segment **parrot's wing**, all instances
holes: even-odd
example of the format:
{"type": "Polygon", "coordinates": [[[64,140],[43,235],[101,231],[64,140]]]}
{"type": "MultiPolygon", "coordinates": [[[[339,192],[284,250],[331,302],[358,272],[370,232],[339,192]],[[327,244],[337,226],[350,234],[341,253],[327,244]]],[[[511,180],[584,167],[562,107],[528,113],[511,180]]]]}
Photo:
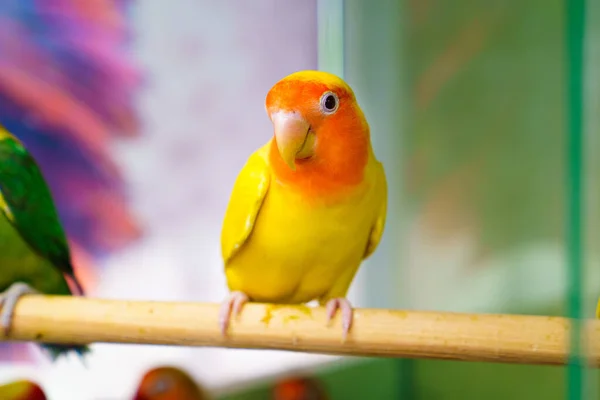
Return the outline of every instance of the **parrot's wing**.
{"type": "Polygon", "coordinates": [[[6,137],[0,141],[0,205],[4,214],[26,243],[38,254],[49,261],[62,272],[73,276],[69,248],[49,189],[42,174],[33,158],[19,141],[10,137],[6,137]]]}
{"type": "Polygon", "coordinates": [[[252,232],[258,215],[270,185],[270,175],[268,162],[266,156],[266,145],[251,155],[239,174],[234,184],[229,203],[225,214],[221,236],[221,249],[225,267],[228,262],[244,244],[252,232]]]}
{"type": "Polygon", "coordinates": [[[387,183],[383,166],[380,162],[376,161],[376,176],[377,182],[376,186],[377,196],[381,198],[381,203],[379,211],[371,230],[365,253],[362,259],[365,259],[371,255],[376,249],[380,242],[384,230],[387,212],[387,183]]]}

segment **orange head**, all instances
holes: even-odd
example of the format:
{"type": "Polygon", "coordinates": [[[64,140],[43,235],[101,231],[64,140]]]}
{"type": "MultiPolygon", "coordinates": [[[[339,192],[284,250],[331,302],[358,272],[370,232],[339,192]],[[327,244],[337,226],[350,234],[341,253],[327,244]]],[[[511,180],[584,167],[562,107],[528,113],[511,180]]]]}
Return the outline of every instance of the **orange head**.
{"type": "Polygon", "coordinates": [[[300,71],[283,78],[272,87],[266,96],[266,109],[274,127],[274,134],[269,157],[274,171],[282,182],[293,183],[310,192],[325,193],[360,183],[368,160],[370,149],[369,127],[350,87],[341,79],[333,74],[317,71],[300,71]]]}
{"type": "Polygon", "coordinates": [[[209,399],[208,395],[201,389],[187,373],[175,367],[160,367],[149,370],[143,377],[133,400],[204,400],[209,399]]]}
{"type": "Polygon", "coordinates": [[[275,400],[327,400],[328,398],[325,390],[320,383],[320,382],[313,378],[305,377],[295,377],[282,380],[274,387],[272,398],[275,400]]]}

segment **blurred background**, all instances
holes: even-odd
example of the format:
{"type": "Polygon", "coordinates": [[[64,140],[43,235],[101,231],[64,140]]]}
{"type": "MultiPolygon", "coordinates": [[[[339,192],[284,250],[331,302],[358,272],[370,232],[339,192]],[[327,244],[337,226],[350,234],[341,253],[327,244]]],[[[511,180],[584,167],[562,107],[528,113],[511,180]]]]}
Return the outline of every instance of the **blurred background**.
{"type": "MultiPolygon", "coordinates": [[[[235,177],[250,154],[270,138],[273,129],[264,111],[264,97],[271,86],[285,75],[303,69],[323,69],[343,76],[352,86],[371,126],[375,151],[387,170],[390,203],[386,231],[380,249],[362,266],[349,295],[355,306],[474,312],[498,312],[568,316],[566,251],[567,189],[565,1],[557,0],[455,1],[431,0],[255,0],[251,1],[165,0],[3,0],[0,4],[0,122],[23,140],[37,159],[50,184],[73,249],[76,266],[90,297],[220,302],[227,293],[218,243],[222,218],[235,177]]],[[[0,345],[0,384],[28,378],[41,386],[50,400],[130,400],[146,384],[154,392],[195,381],[217,399],[495,399],[567,399],[565,368],[415,360],[356,359],[281,352],[132,345],[95,344],[85,368],[75,356],[52,364],[31,344],[0,345]],[[308,397],[307,383],[287,377],[314,377],[328,397],[308,397]],[[159,366],[175,366],[180,372],[143,375],[159,366]]],[[[586,15],[584,94],[585,139],[584,198],[585,260],[579,293],[584,300],[586,317],[592,317],[600,290],[600,101],[600,3],[589,0],[586,15]]],[[[588,394],[596,392],[597,372],[588,372],[588,394]]]]}

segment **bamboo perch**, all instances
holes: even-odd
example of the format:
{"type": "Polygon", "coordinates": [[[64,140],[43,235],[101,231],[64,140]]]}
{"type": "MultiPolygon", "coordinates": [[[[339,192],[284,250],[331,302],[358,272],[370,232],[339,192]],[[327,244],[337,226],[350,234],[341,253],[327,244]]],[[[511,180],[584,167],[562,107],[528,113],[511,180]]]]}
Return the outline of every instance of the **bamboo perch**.
{"type": "MultiPolygon", "coordinates": [[[[344,344],[341,338],[342,330],[338,314],[330,327],[325,324],[325,309],[302,306],[279,306],[264,304],[247,304],[238,319],[232,321],[226,338],[221,335],[217,324],[219,304],[106,300],[74,297],[27,295],[18,302],[11,332],[5,340],[68,343],[101,342],[274,349],[341,355],[420,358],[513,363],[563,365],[567,355],[569,323],[565,318],[540,316],[415,312],[378,309],[356,309],[353,328],[344,344]]],[[[587,325],[589,360],[592,366],[600,366],[600,321],[590,321],[587,325]]]]}

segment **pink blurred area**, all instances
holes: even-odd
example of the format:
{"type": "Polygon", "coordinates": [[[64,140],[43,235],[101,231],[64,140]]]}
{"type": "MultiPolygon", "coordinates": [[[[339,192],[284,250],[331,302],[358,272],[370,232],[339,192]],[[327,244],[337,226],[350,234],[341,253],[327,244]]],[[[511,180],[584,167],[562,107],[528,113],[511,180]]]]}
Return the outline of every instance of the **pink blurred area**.
{"type": "MultiPolygon", "coordinates": [[[[119,163],[112,149],[116,141],[139,136],[140,125],[134,100],[142,82],[142,71],[136,63],[130,49],[131,25],[128,19],[128,10],[132,2],[120,0],[5,0],[0,5],[0,123],[21,140],[36,159],[51,189],[62,222],[70,243],[75,271],[87,293],[93,292],[99,280],[103,258],[127,247],[143,233],[128,203],[126,185],[119,163]]],[[[23,345],[3,345],[0,351],[0,359],[24,361],[33,359],[23,345]]]]}

